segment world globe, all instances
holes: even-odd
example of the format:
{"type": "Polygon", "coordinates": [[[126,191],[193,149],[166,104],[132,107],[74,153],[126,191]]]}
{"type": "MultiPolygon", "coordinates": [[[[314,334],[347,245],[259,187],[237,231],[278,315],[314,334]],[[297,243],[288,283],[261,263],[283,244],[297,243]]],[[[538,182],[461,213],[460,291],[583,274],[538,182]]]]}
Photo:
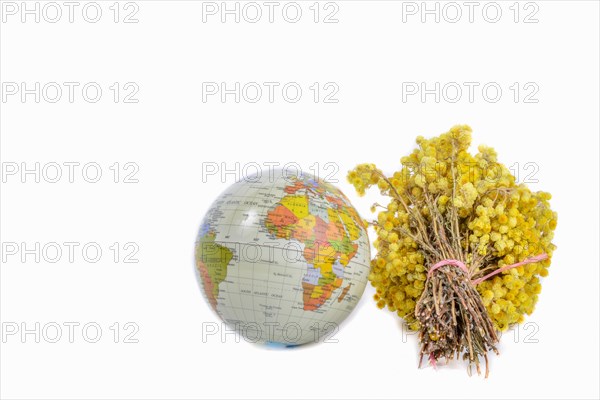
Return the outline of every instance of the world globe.
{"type": "Polygon", "coordinates": [[[365,224],[344,194],[333,185],[306,173],[289,173],[284,170],[272,170],[243,179],[227,188],[211,205],[201,224],[195,246],[195,259],[199,280],[208,304],[225,323],[226,328],[237,333],[247,341],[258,343],[291,346],[320,341],[334,341],[340,324],[353,310],[362,296],[368,279],[370,260],[370,248],[365,224]]]}

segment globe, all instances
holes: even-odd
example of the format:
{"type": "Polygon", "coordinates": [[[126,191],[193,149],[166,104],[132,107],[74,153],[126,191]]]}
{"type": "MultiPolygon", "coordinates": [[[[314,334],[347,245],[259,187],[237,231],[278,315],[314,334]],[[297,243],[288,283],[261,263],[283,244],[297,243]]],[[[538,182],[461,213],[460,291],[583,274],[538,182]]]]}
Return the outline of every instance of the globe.
{"type": "Polygon", "coordinates": [[[288,173],[284,170],[272,170],[268,173],[262,172],[231,185],[211,205],[201,224],[196,242],[195,259],[199,279],[206,301],[224,322],[224,327],[250,342],[290,346],[323,341],[335,341],[340,324],[351,312],[360,300],[367,282],[370,262],[370,249],[365,224],[344,194],[334,186],[309,174],[288,173]]]}

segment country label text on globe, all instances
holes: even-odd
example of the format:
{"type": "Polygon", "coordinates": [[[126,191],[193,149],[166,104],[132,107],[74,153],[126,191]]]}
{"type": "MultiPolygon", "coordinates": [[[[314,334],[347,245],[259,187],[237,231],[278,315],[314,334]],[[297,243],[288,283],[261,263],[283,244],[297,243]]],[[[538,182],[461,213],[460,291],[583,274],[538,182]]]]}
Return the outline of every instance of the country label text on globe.
{"type": "Polygon", "coordinates": [[[272,174],[263,174],[238,182],[231,186],[212,204],[201,225],[196,244],[196,264],[206,300],[227,325],[252,342],[269,342],[293,345],[319,341],[323,336],[332,334],[355,307],[364,291],[369,271],[370,252],[365,224],[344,194],[333,185],[307,174],[287,176],[284,170],[272,174]]]}

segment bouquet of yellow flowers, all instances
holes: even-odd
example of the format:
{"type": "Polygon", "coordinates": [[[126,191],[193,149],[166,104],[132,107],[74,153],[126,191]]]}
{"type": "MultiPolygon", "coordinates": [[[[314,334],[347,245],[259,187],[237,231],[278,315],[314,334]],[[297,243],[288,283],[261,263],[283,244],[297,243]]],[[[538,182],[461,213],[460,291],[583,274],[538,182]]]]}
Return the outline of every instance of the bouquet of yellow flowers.
{"type": "Polygon", "coordinates": [[[418,148],[401,160],[401,169],[388,177],[373,164],[361,164],[348,173],[348,179],[362,196],[370,186],[377,186],[382,194],[391,198],[386,206],[374,205],[371,209],[382,208],[373,224],[377,237],[373,244],[378,252],[371,264],[370,281],[376,289],[375,299],[379,308],[387,307],[405,320],[410,328],[419,331],[421,361],[425,356],[434,367],[440,358],[450,359],[461,356],[469,362],[469,374],[473,364],[480,374],[480,356],[486,361],[486,378],[489,374],[487,353],[491,350],[497,353],[498,331],[506,330],[512,324],[519,323],[534,310],[541,288],[539,277],[547,275],[555,245],[551,243],[558,215],[550,209],[551,194],[544,192],[532,192],[523,184],[517,184],[507,167],[497,162],[497,154],[491,147],[480,146],[476,155],[467,152],[471,142],[471,128],[463,125],[453,127],[450,131],[432,139],[417,138],[418,148]]]}

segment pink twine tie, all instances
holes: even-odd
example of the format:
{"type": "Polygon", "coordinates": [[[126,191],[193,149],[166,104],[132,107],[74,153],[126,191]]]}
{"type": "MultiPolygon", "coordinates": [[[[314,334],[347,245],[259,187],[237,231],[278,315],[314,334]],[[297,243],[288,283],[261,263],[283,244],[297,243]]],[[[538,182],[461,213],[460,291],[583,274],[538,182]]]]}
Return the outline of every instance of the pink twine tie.
{"type": "MultiPolygon", "coordinates": [[[[491,277],[513,268],[528,264],[542,261],[548,258],[548,256],[546,253],[542,253],[542,254],[529,258],[517,263],[505,266],[494,271],[482,277],[472,281],[472,285],[477,285],[491,277]]],[[[428,276],[431,276],[434,271],[439,268],[446,265],[450,265],[458,267],[466,273],[468,274],[468,270],[465,264],[459,260],[451,259],[446,259],[437,263],[431,267],[428,273],[428,276]]]]}
{"type": "Polygon", "coordinates": [[[452,259],[446,259],[441,261],[440,261],[431,267],[428,273],[428,276],[431,276],[434,271],[439,268],[446,265],[450,265],[458,267],[468,274],[468,270],[465,264],[462,262],[458,260],[452,259]]]}

